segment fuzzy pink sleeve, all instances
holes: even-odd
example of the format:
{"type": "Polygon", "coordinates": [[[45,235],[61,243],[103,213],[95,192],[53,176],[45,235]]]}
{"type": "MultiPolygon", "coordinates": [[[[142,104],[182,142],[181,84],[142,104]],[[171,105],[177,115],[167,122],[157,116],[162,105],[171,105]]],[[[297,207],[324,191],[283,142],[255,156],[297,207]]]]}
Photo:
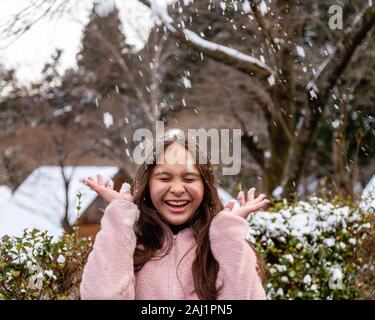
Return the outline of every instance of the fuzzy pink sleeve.
{"type": "Polygon", "coordinates": [[[257,259],[254,251],[246,241],[248,230],[248,223],[246,219],[236,216],[229,212],[221,211],[211,222],[209,233],[211,249],[215,258],[219,264],[219,269],[217,281],[217,286],[224,285],[218,296],[218,300],[262,300],[267,298],[259,276],[256,270],[257,263],[257,259]]]}
{"type": "Polygon", "coordinates": [[[136,244],[136,237],[133,228],[133,226],[139,216],[139,212],[138,208],[135,204],[125,200],[115,200],[106,207],[104,215],[101,221],[101,228],[96,237],[92,252],[89,255],[88,260],[83,273],[80,289],[81,299],[96,300],[98,299],[105,300],[119,299],[130,300],[134,299],[135,295],[134,289],[135,283],[135,278],[133,266],[133,256],[136,244]]]}

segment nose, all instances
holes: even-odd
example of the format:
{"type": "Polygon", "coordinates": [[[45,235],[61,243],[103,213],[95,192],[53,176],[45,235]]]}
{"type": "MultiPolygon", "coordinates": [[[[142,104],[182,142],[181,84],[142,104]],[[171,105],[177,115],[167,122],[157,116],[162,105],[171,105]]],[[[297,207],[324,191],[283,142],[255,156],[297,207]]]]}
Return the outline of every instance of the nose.
{"type": "Polygon", "coordinates": [[[178,182],[174,182],[171,186],[170,188],[170,192],[176,194],[176,195],[180,195],[184,193],[185,191],[185,189],[182,183],[178,182]]]}

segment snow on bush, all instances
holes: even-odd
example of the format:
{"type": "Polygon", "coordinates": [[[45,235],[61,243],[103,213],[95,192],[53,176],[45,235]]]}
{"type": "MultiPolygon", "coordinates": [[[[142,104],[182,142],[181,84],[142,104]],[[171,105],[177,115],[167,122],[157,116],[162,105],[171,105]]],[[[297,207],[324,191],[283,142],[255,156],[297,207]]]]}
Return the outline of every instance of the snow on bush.
{"type": "Polygon", "coordinates": [[[289,205],[285,200],[277,205],[270,212],[260,211],[250,216],[249,221],[250,228],[248,238],[251,243],[255,244],[265,260],[268,276],[268,282],[266,288],[268,299],[350,299],[358,297],[358,291],[355,284],[356,277],[360,269],[360,260],[358,256],[358,250],[370,229],[369,217],[367,213],[372,211],[366,206],[367,212],[348,204],[342,204],[337,201],[329,202],[317,197],[311,197],[308,202],[300,201],[294,205],[289,205]]]}
{"type": "Polygon", "coordinates": [[[65,234],[57,241],[53,241],[53,237],[35,229],[33,230],[25,230],[22,237],[14,237],[4,236],[0,242],[0,299],[79,299],[79,285],[82,269],[86,261],[88,253],[91,247],[91,241],[88,239],[79,239],[76,231],[71,235],[65,234]]]}

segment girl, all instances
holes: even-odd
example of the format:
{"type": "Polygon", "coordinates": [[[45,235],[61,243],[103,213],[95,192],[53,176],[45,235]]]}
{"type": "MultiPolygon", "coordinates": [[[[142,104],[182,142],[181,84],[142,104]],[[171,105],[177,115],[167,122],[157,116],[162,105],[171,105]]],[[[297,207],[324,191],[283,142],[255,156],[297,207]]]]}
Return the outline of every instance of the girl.
{"type": "Polygon", "coordinates": [[[262,286],[263,268],[258,255],[246,240],[248,230],[247,215],[265,206],[269,202],[264,195],[254,197],[255,188],[250,189],[246,198],[242,191],[239,195],[240,208],[234,210],[234,203],[229,203],[224,209],[217,192],[217,183],[210,162],[206,164],[195,163],[194,159],[199,159],[199,146],[195,143],[193,152],[192,142],[170,141],[163,140],[165,152],[160,154],[155,153],[164,149],[155,147],[150,155],[152,159],[139,167],[130,191],[116,192],[109,183],[104,185],[102,176],[98,175],[96,183],[92,177],[83,181],[109,204],[106,208],[101,223],[101,229],[98,234],[84,270],[80,290],[82,299],[171,299],[204,300],[227,299],[265,299],[265,293],[262,286]]]}

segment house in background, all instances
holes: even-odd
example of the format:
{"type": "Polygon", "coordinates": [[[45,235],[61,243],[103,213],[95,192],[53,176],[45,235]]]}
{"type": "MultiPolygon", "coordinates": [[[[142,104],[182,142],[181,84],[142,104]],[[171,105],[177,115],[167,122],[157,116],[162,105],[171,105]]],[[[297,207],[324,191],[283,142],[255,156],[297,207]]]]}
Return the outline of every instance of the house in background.
{"type": "Polygon", "coordinates": [[[370,179],[368,183],[363,190],[362,195],[362,197],[369,197],[375,193],[375,175],[373,175],[371,179],[370,179]]]}
{"type": "Polygon", "coordinates": [[[7,186],[0,186],[0,205],[4,204],[7,201],[12,197],[12,190],[7,186]]]}
{"type": "Polygon", "coordinates": [[[77,222],[79,226],[79,232],[80,236],[95,236],[99,229],[100,222],[105,204],[97,195],[94,191],[90,190],[87,186],[79,182],[80,178],[102,174],[105,180],[109,178],[113,180],[115,184],[115,188],[117,191],[125,180],[125,176],[118,167],[113,166],[68,166],[64,167],[64,174],[69,182],[67,193],[66,190],[61,166],[40,166],[32,172],[13,194],[13,196],[5,201],[0,208],[0,237],[6,234],[17,236],[22,234],[25,228],[36,228],[40,230],[48,230],[49,234],[56,236],[60,236],[64,231],[62,221],[67,210],[69,223],[72,225],[77,222]],[[81,208],[78,213],[77,207],[79,201],[76,194],[81,193],[80,206],[81,208]],[[66,197],[69,201],[66,207],[66,197]]]}

